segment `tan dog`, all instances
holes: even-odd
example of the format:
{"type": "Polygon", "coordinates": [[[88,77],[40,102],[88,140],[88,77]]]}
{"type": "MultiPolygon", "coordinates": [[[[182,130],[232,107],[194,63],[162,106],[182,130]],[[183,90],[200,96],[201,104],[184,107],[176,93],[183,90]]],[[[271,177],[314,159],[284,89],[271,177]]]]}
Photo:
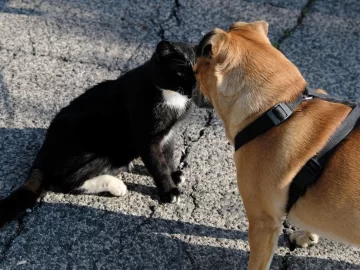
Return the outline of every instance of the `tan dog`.
{"type": "MultiPolygon", "coordinates": [[[[282,225],[282,219],[286,214],[289,186],[293,178],[306,162],[318,152],[326,143],[330,136],[352,109],[344,104],[330,102],[319,99],[314,99],[300,104],[289,119],[252,140],[235,152],[234,159],[236,165],[238,186],[244,203],[249,223],[249,232],[250,254],[249,269],[269,269],[282,225]]],[[[198,48],[198,58],[194,68],[200,89],[200,96],[210,101],[224,124],[227,138],[233,145],[236,134],[255,120],[266,111],[278,103],[295,101],[304,90],[306,83],[296,66],[289,61],[282,53],[272,46],[268,38],[268,24],[263,21],[248,23],[238,22],[231,25],[228,31],[215,29],[204,37],[198,48]]],[[[306,230],[305,232],[296,232],[290,238],[303,247],[318,242],[318,236],[314,233],[346,243],[360,244],[360,129],[356,127],[339,146],[328,162],[321,175],[292,208],[288,216],[292,223],[306,230]]]]}

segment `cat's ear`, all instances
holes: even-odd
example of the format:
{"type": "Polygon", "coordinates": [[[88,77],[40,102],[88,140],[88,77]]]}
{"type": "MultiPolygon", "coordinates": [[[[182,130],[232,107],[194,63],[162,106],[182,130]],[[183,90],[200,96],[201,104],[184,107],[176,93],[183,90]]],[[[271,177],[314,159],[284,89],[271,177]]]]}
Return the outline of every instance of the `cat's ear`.
{"type": "Polygon", "coordinates": [[[164,40],[163,40],[159,42],[156,49],[156,53],[158,57],[165,57],[173,54],[177,52],[174,46],[171,42],[164,40]]]}

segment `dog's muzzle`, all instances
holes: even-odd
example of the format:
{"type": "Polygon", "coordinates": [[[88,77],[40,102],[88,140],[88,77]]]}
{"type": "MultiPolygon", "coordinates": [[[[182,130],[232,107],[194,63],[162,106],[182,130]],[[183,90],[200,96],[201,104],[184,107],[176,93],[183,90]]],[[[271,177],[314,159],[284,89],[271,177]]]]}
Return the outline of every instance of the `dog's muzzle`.
{"type": "Polygon", "coordinates": [[[200,108],[213,108],[213,106],[208,98],[205,97],[201,92],[199,87],[195,87],[193,90],[192,95],[192,99],[195,104],[200,108]]]}

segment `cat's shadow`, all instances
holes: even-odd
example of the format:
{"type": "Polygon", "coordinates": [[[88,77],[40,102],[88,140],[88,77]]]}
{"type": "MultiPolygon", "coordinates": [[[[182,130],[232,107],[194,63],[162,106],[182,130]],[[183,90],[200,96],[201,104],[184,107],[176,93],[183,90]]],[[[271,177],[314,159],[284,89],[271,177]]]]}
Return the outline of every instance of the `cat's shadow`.
{"type": "Polygon", "coordinates": [[[150,196],[153,199],[159,200],[158,196],[157,195],[157,188],[152,186],[149,186],[141,184],[128,182],[125,182],[126,185],[129,191],[136,192],[146,196],[150,196]]]}
{"type": "Polygon", "coordinates": [[[131,172],[131,173],[143,176],[150,176],[150,175],[148,171],[145,166],[146,165],[138,164],[134,164],[132,169],[131,172]]]}
{"type": "Polygon", "coordinates": [[[140,164],[133,164],[133,166],[131,170],[131,172],[126,173],[126,175],[123,180],[127,187],[129,191],[130,191],[142,194],[146,196],[150,196],[151,198],[156,200],[159,201],[159,197],[157,195],[157,188],[154,186],[150,186],[142,184],[130,182],[131,181],[127,181],[127,178],[131,177],[132,173],[133,175],[146,176],[151,177],[150,173],[148,171],[145,166],[146,165],[140,164]]]}

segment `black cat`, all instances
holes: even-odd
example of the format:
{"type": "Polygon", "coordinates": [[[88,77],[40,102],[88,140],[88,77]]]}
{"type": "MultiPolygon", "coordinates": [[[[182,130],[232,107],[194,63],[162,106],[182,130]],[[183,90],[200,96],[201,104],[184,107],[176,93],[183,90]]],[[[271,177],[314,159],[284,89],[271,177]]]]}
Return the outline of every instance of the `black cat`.
{"type": "Polygon", "coordinates": [[[0,226],[15,218],[19,214],[35,204],[38,197],[47,189],[67,193],[93,193],[108,192],[116,196],[125,195],[127,188],[123,182],[115,177],[125,165],[131,168],[131,161],[140,156],[155,182],[162,202],[171,202],[181,194],[177,186],[185,179],[173,160],[174,145],[172,129],[177,122],[185,117],[191,105],[192,90],[196,87],[196,82],[192,69],[195,58],[194,47],[183,43],[171,43],[167,41],[160,41],[152,57],[149,61],[114,80],[100,83],[75,99],[58,113],[51,123],[44,142],[35,160],[28,179],[22,186],[0,202],[0,226]]]}

